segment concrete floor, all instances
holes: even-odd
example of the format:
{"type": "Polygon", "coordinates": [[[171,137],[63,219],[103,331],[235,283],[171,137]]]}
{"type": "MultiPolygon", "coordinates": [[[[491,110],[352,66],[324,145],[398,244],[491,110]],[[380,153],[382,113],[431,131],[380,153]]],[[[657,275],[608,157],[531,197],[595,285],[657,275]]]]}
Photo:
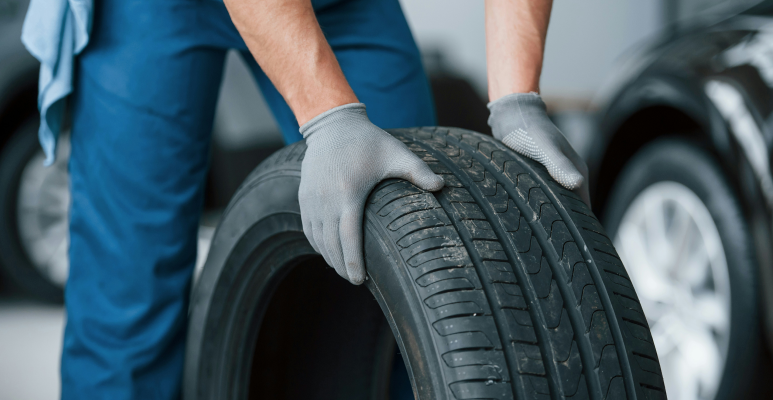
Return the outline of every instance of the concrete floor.
{"type": "Polygon", "coordinates": [[[63,307],[36,303],[19,299],[0,298],[0,400],[55,400],[59,398],[60,389],[59,370],[59,361],[62,342],[62,331],[65,319],[63,307]]]}

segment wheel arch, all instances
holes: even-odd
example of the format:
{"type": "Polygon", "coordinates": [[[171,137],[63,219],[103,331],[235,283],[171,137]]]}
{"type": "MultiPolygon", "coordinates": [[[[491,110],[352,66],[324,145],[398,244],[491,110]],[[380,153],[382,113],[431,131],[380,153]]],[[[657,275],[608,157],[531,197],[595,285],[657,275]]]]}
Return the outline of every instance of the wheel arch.
{"type": "Polygon", "coordinates": [[[4,85],[0,85],[0,149],[2,149],[8,141],[15,130],[28,118],[37,112],[37,69],[32,70],[24,70],[14,77],[16,79],[7,79],[4,85]]]}
{"type": "Polygon", "coordinates": [[[657,139],[665,137],[681,136],[699,140],[700,136],[700,125],[692,118],[681,110],[667,105],[657,105],[653,104],[635,112],[622,122],[618,128],[611,135],[598,163],[593,167],[595,187],[593,200],[594,212],[601,218],[613,185],[627,161],[637,152],[649,143],[657,139]]]}

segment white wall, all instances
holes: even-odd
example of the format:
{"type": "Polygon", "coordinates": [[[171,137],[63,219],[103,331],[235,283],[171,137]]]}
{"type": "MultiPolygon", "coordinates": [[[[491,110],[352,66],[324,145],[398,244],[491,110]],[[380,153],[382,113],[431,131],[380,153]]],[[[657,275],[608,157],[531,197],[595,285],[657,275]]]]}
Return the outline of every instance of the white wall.
{"type": "Polygon", "coordinates": [[[662,14],[659,0],[556,0],[548,33],[541,88],[546,96],[589,99],[602,83],[613,67],[616,60],[632,46],[661,29],[662,14]]]}
{"type": "MultiPolygon", "coordinates": [[[[546,97],[584,101],[590,99],[612,67],[616,59],[633,44],[654,33],[660,28],[663,14],[660,0],[555,0],[549,31],[541,87],[546,97]]],[[[483,96],[486,92],[484,14],[482,0],[400,0],[420,48],[425,49],[436,48],[443,52],[446,61],[454,71],[468,77],[475,85],[483,96]]]]}
{"type": "Polygon", "coordinates": [[[483,0],[400,0],[402,6],[419,47],[424,51],[429,49],[441,51],[447,66],[454,72],[462,75],[471,80],[481,93],[485,93],[486,82],[485,41],[483,0]]]}

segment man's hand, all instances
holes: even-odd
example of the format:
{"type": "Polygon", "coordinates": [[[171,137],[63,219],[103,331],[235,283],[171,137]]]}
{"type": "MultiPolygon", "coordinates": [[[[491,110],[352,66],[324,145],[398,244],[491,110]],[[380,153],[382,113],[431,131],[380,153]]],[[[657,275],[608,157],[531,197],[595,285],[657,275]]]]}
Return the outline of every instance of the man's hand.
{"type": "Polygon", "coordinates": [[[502,97],[488,104],[491,113],[488,122],[492,129],[494,137],[502,141],[506,146],[523,155],[543,164],[554,179],[563,186],[576,192],[590,208],[590,201],[588,187],[588,170],[586,164],[574,150],[563,135],[547,116],[546,107],[540,96],[535,93],[516,93],[502,97]]]}
{"type": "Polygon", "coordinates": [[[373,188],[381,181],[388,178],[399,178],[407,180],[424,190],[435,191],[444,187],[443,179],[432,172],[430,168],[401,142],[369,121],[364,104],[354,103],[334,108],[317,116],[302,126],[300,130],[307,142],[307,149],[302,164],[299,198],[304,232],[311,244],[340,275],[354,284],[362,284],[366,278],[363,252],[363,216],[366,200],[373,188]]]}

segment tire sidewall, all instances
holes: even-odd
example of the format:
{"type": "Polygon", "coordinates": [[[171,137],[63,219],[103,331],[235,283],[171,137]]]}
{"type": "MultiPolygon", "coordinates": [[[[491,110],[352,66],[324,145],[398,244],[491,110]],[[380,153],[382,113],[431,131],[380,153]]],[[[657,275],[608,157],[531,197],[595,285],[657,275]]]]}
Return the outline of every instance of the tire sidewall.
{"type": "Polygon", "coordinates": [[[727,261],[731,295],[731,306],[730,335],[727,352],[727,358],[715,399],[737,398],[749,385],[760,349],[756,275],[757,271],[749,230],[735,193],[718,164],[711,155],[696,144],[680,138],[669,138],[655,141],[642,149],[628,162],[614,184],[604,215],[604,225],[611,238],[615,237],[622,219],[629,206],[640,193],[653,184],[665,181],[673,181],[684,185],[699,197],[708,210],[718,230],[727,261]]]}
{"type": "MultiPolygon", "coordinates": [[[[189,314],[189,328],[187,334],[183,389],[184,399],[233,398],[224,396],[223,391],[237,393],[241,388],[229,389],[228,384],[239,379],[239,369],[251,364],[251,359],[228,363],[228,358],[232,356],[227,349],[235,339],[223,336],[243,335],[237,328],[238,321],[230,317],[231,310],[241,308],[242,304],[233,303],[247,299],[230,297],[235,292],[243,292],[245,279],[244,272],[258,275],[248,280],[252,283],[250,290],[256,293],[262,305],[267,302],[271,293],[267,293],[286,272],[258,267],[256,271],[243,271],[248,257],[267,257],[261,253],[262,245],[282,234],[302,233],[297,195],[300,178],[299,170],[287,168],[250,177],[237,193],[226,211],[215,233],[207,260],[192,292],[189,314]]],[[[296,251],[314,253],[310,245],[305,249],[294,246],[296,251]]],[[[261,310],[256,310],[257,315],[250,317],[261,319],[261,310]]],[[[244,349],[244,354],[252,354],[251,349],[244,349]]],[[[254,321],[243,321],[248,325],[254,321]]]]}
{"type": "Polygon", "coordinates": [[[425,313],[424,306],[398,250],[389,240],[384,228],[375,222],[377,217],[369,211],[366,215],[364,244],[365,258],[368,268],[366,285],[378,302],[389,323],[410,377],[415,398],[419,400],[454,398],[449,394],[440,363],[439,353],[429,329],[429,319],[425,313]]]}

